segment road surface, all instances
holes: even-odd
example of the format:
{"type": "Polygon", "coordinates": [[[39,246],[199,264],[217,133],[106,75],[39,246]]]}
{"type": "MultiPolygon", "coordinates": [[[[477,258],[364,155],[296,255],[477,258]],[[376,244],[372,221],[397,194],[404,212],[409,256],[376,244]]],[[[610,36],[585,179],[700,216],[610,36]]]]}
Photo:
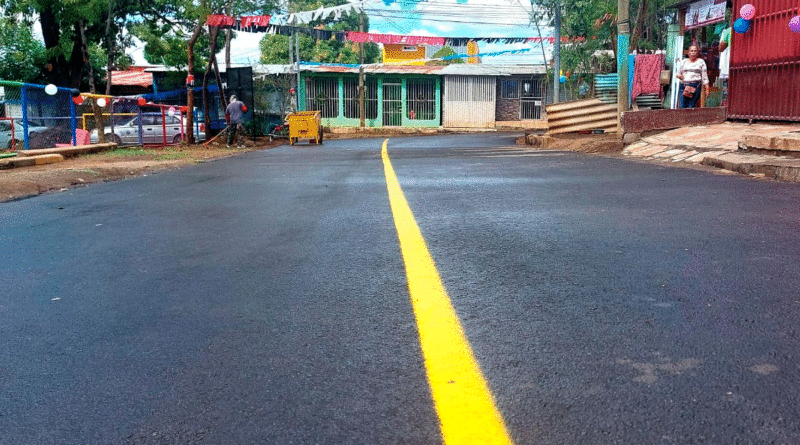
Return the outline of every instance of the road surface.
{"type": "Polygon", "coordinates": [[[566,152],[536,151],[514,146],[510,133],[401,138],[377,139],[327,141],[321,146],[286,146],[153,175],[0,204],[0,390],[0,444],[257,444],[412,444],[459,443],[461,433],[474,436],[462,443],[575,444],[800,443],[799,339],[800,289],[799,186],[566,152]]]}

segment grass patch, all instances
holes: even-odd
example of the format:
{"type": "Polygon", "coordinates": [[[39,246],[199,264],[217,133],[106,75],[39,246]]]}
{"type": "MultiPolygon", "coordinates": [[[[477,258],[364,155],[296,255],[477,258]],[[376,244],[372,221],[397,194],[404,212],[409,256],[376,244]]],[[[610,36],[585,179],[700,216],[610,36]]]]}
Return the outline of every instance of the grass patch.
{"type": "Polygon", "coordinates": [[[156,160],[177,160],[190,157],[191,156],[187,153],[180,152],[176,151],[171,152],[165,152],[155,157],[156,160]]]}
{"type": "Polygon", "coordinates": [[[148,149],[141,147],[133,147],[129,148],[118,148],[91,155],[94,156],[103,156],[120,157],[143,156],[155,156],[159,153],[156,150],[148,149]]]}

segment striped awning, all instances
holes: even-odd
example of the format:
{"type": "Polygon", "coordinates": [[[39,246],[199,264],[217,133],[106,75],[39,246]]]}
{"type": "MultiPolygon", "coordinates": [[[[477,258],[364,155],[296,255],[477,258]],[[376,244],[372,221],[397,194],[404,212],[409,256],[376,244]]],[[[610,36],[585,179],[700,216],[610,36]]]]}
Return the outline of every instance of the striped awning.
{"type": "Polygon", "coordinates": [[[153,77],[152,73],[136,70],[129,70],[127,71],[111,71],[111,79],[112,85],[125,86],[134,86],[149,87],[153,85],[153,77]]]}

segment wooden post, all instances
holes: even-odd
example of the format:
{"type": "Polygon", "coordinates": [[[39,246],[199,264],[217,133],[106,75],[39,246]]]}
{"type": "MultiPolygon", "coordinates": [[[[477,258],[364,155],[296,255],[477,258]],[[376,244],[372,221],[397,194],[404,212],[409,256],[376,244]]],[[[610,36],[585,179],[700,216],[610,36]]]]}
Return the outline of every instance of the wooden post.
{"type": "MultiPolygon", "coordinates": [[[[362,41],[359,45],[359,80],[358,91],[360,128],[365,128],[365,90],[364,57],[364,44],[362,41]]],[[[361,32],[364,32],[364,15],[362,11],[360,18],[360,24],[359,28],[361,32]]]]}

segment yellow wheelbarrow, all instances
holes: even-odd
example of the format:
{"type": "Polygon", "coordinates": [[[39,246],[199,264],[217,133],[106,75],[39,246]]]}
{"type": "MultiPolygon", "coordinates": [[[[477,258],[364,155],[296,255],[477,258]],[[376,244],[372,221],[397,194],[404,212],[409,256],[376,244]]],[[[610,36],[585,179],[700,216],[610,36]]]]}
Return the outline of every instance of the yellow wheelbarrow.
{"type": "Polygon", "coordinates": [[[300,139],[309,139],[311,143],[322,144],[323,138],[323,131],[321,121],[321,111],[301,111],[288,114],[286,118],[289,128],[289,137],[290,145],[294,145],[300,139]]]}

